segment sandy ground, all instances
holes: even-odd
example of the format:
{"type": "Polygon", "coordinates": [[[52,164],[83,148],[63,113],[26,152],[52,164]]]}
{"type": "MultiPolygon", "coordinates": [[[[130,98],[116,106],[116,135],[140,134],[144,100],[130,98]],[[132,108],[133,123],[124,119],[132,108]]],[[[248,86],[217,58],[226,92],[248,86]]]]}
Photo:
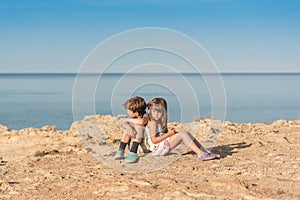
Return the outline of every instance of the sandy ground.
{"type": "MultiPolygon", "coordinates": [[[[80,122],[76,122],[66,131],[56,130],[55,126],[47,126],[40,128],[28,128],[16,131],[0,125],[0,199],[141,199],[300,199],[300,121],[288,121],[280,120],[270,124],[238,124],[224,121],[224,126],[215,146],[212,151],[221,154],[221,159],[208,161],[195,161],[196,156],[184,148],[180,148],[168,157],[153,157],[149,154],[143,154],[139,150],[141,157],[137,164],[126,164],[123,160],[115,162],[112,158],[120,139],[120,132],[112,116],[88,116],[80,122]]],[[[186,124],[171,123],[169,124],[179,130],[184,128],[189,130],[203,143],[209,131],[210,120],[200,120],[186,124]]]]}

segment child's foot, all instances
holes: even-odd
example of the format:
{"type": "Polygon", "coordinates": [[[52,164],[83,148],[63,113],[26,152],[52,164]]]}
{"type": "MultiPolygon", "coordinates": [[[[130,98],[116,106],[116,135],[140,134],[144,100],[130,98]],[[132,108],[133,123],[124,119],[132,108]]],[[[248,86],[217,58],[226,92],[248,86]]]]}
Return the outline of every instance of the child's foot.
{"type": "Polygon", "coordinates": [[[124,151],[120,150],[118,150],[115,155],[114,158],[116,160],[124,159],[125,158],[124,153],[124,151]]]}
{"type": "Polygon", "coordinates": [[[138,161],[139,157],[137,154],[138,153],[130,152],[129,153],[126,159],[125,158],[125,162],[130,163],[134,163],[138,161]]]}
{"type": "Polygon", "coordinates": [[[201,161],[210,160],[218,158],[220,158],[220,155],[219,154],[215,154],[211,152],[207,152],[201,155],[202,156],[197,157],[197,160],[201,161]]]}

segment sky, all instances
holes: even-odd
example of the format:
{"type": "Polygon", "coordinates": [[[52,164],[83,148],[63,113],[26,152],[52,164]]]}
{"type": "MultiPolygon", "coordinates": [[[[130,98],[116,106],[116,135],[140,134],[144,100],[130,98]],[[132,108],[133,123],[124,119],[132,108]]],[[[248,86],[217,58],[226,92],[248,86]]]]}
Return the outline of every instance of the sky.
{"type": "Polygon", "coordinates": [[[153,0],[149,1],[135,0],[41,0],[0,0],[0,73],[7,73],[14,72],[18,73],[63,72],[77,72],[80,66],[88,54],[100,43],[111,36],[130,29],[146,27],[158,27],[171,29],[187,35],[195,40],[204,47],[216,64],[221,72],[300,72],[300,1],[296,0],[153,0]]]}

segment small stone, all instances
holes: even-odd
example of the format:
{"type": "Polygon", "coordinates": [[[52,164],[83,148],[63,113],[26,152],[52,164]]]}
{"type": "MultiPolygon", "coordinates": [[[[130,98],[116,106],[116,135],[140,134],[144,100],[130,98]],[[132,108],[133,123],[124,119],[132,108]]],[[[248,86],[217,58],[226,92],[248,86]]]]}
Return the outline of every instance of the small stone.
{"type": "Polygon", "coordinates": [[[50,131],[55,132],[56,130],[56,126],[51,126],[47,125],[45,126],[44,126],[40,129],[43,131],[50,131]]]}

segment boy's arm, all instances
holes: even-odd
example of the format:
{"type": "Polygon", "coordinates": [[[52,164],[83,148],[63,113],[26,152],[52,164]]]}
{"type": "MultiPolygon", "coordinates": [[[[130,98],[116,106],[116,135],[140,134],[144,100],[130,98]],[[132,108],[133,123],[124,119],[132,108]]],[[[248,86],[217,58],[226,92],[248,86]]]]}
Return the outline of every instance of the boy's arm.
{"type": "Polygon", "coordinates": [[[123,120],[125,121],[122,123],[127,122],[131,123],[135,125],[139,125],[144,126],[145,123],[143,118],[128,118],[123,120]]]}

